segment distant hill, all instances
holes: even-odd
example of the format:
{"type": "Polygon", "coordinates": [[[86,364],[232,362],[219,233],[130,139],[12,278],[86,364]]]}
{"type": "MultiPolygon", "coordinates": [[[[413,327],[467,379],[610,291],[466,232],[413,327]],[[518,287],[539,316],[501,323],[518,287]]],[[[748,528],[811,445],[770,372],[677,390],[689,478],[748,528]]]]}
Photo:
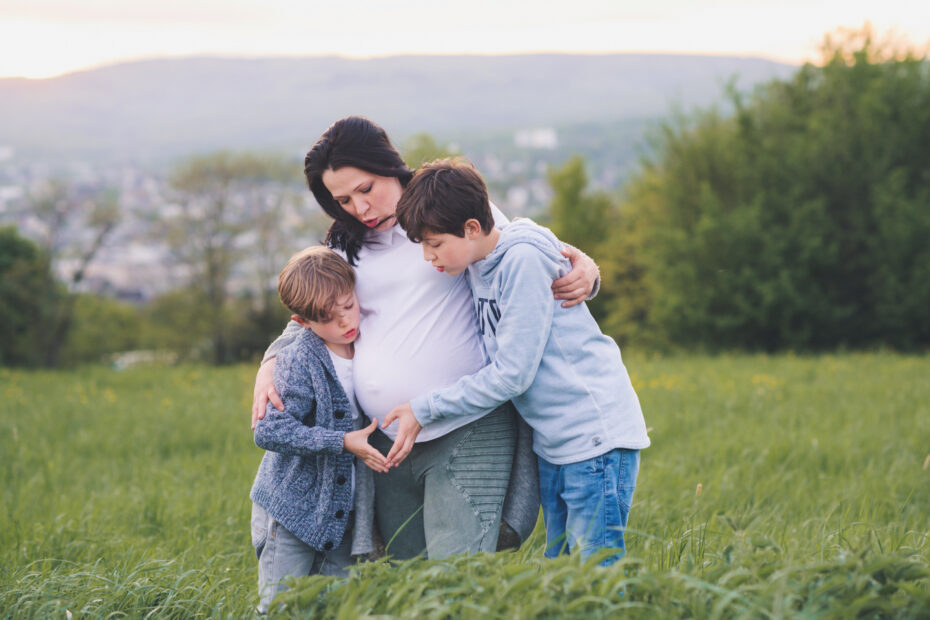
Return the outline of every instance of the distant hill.
{"type": "Polygon", "coordinates": [[[24,157],[85,158],[97,162],[121,160],[158,161],[219,148],[304,151],[333,120],[352,113],[367,115],[382,124],[396,140],[420,130],[447,137],[475,131],[655,118],[666,114],[671,106],[705,106],[720,100],[724,83],[735,76],[741,89],[794,72],[795,67],[761,59],[705,56],[620,54],[603,55],[546,55],[488,56],[401,56],[373,59],[326,57],[258,59],[185,58],[130,62],[44,80],[0,79],[0,146],[11,146],[24,157]]]}

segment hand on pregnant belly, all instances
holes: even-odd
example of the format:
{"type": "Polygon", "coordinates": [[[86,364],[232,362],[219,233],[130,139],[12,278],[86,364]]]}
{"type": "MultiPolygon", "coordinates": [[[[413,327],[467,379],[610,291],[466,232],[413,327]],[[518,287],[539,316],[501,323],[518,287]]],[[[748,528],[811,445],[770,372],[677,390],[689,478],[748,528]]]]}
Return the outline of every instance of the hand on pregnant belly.
{"type": "Polygon", "coordinates": [[[391,410],[385,418],[382,428],[386,428],[397,419],[398,423],[398,432],[394,443],[387,456],[388,466],[397,466],[408,456],[414,445],[416,438],[422,428],[414,415],[409,402],[391,410]]]}
{"type": "Polygon", "coordinates": [[[357,457],[366,465],[374,471],[383,473],[388,471],[389,468],[385,457],[368,443],[368,439],[371,434],[377,427],[377,419],[374,419],[368,427],[355,431],[344,434],[344,448],[357,457]]]}

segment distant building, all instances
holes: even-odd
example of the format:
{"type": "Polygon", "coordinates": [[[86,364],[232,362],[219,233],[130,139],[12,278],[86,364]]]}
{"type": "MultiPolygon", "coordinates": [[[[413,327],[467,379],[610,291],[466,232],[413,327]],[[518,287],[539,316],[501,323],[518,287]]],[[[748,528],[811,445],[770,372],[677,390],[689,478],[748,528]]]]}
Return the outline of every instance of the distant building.
{"type": "Polygon", "coordinates": [[[558,145],[558,137],[556,131],[551,128],[535,128],[517,131],[514,136],[514,144],[518,147],[527,148],[554,150],[558,145]]]}
{"type": "Polygon", "coordinates": [[[509,213],[514,214],[523,214],[526,208],[530,197],[529,190],[521,186],[511,186],[506,193],[505,203],[509,213]]]}

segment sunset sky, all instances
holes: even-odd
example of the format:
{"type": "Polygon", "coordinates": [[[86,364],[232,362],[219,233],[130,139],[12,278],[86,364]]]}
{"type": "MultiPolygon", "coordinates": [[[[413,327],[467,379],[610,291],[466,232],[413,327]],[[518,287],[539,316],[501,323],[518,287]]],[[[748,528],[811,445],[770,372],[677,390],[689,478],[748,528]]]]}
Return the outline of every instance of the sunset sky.
{"type": "Polygon", "coordinates": [[[795,63],[818,59],[823,36],[840,28],[859,28],[868,20],[881,39],[888,35],[925,53],[930,45],[930,0],[657,0],[633,2],[625,0],[470,0],[451,2],[426,0],[175,0],[0,0],[0,76],[48,77],[83,68],[140,58],[195,55],[250,56],[285,55],[338,55],[358,57],[420,53],[613,52],[665,52],[758,56],[795,63]]]}

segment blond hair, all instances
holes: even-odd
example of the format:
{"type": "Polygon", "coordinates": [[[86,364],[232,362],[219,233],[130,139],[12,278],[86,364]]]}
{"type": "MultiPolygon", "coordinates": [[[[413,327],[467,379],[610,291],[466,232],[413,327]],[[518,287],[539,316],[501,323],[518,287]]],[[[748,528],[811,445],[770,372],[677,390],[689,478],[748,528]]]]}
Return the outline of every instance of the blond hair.
{"type": "Polygon", "coordinates": [[[282,302],[287,308],[305,320],[314,321],[329,320],[331,310],[339,298],[354,291],[355,283],[355,274],[353,268],[330,248],[323,246],[311,246],[291,257],[279,276],[278,285],[278,292],[282,302]]]}

